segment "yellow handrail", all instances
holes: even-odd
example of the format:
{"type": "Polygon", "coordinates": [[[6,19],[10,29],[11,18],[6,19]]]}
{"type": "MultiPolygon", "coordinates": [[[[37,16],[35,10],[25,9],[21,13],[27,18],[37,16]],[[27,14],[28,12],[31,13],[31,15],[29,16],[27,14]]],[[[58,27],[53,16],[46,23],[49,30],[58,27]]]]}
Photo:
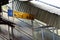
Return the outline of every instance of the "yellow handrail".
{"type": "Polygon", "coordinates": [[[14,15],[14,17],[19,18],[27,19],[34,20],[34,16],[28,13],[24,12],[13,11],[14,15]]]}

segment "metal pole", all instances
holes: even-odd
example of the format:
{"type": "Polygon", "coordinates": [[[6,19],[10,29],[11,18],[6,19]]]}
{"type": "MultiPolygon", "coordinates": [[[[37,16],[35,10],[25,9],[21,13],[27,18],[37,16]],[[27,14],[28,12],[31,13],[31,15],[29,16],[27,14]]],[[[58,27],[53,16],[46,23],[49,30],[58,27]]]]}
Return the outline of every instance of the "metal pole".
{"type": "MultiPolygon", "coordinates": [[[[12,40],[14,40],[14,35],[13,28],[15,27],[11,27],[11,28],[12,40]]],[[[14,7],[13,8],[14,4],[13,6],[14,2],[12,0],[12,11],[13,11],[14,7]]],[[[13,21],[14,23],[14,19],[13,17],[13,21]]],[[[13,14],[13,16],[14,16],[14,15],[13,14]]],[[[13,13],[13,12],[12,12],[12,13],[13,13]]]]}
{"type": "Polygon", "coordinates": [[[1,25],[0,27],[0,34],[1,32],[1,25]]]}
{"type": "Polygon", "coordinates": [[[32,31],[33,39],[34,40],[34,29],[33,24],[33,20],[31,20],[32,27],[32,31]]]}
{"type": "Polygon", "coordinates": [[[42,36],[42,40],[44,40],[44,30],[45,29],[41,28],[42,36]]]}
{"type": "Polygon", "coordinates": [[[8,24],[8,36],[9,36],[8,40],[10,40],[10,28],[8,24]]]}
{"type": "MultiPolygon", "coordinates": [[[[10,40],[10,28],[8,24],[8,32],[9,40],[10,40]]],[[[8,15],[8,19],[9,21],[9,17],[8,15]]]]}
{"type": "Polygon", "coordinates": [[[55,40],[54,32],[54,28],[52,29],[53,31],[53,40],[55,40]]]}
{"type": "Polygon", "coordinates": [[[56,28],[56,32],[58,36],[58,28],[56,28]]]}
{"type": "Polygon", "coordinates": [[[14,40],[14,36],[13,27],[11,27],[11,30],[12,40],[14,40]]]}

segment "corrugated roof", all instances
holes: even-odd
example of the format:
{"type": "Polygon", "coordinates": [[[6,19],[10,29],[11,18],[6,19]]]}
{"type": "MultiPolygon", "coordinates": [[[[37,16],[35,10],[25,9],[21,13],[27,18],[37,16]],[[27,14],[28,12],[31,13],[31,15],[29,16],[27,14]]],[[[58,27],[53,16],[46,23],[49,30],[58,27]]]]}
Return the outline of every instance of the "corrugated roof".
{"type": "MultiPolygon", "coordinates": [[[[55,0],[58,1],[54,4],[55,1],[51,3],[47,3],[49,2],[47,0],[43,1],[39,0],[41,1],[30,1],[33,5],[37,7],[50,12],[53,13],[60,15],[60,8],[59,3],[60,5],[59,0],[55,0]],[[47,1],[47,2],[46,3],[46,1],[47,1]],[[56,5],[55,6],[55,4],[56,4],[56,5]]],[[[51,1],[53,0],[49,0],[51,1]]]]}

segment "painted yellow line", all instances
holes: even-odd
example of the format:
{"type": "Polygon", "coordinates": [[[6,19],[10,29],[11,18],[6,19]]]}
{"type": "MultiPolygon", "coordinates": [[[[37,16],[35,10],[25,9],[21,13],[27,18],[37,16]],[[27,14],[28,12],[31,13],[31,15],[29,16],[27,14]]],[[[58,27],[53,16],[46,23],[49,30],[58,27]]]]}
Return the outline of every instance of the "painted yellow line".
{"type": "Polygon", "coordinates": [[[34,20],[34,16],[28,13],[24,12],[13,11],[14,15],[14,17],[26,19],[34,20]]]}

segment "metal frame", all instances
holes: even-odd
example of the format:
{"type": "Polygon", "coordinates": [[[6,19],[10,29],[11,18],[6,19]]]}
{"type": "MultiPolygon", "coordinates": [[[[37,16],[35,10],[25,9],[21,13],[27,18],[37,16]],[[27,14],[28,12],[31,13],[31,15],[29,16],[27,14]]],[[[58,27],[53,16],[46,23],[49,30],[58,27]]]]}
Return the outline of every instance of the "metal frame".
{"type": "Polygon", "coordinates": [[[14,26],[15,28],[14,23],[11,22],[7,20],[2,18],[2,15],[0,18],[0,24],[8,25],[8,29],[9,35],[9,40],[10,40],[10,29],[9,29],[11,25],[11,30],[12,36],[12,40],[14,40],[14,38],[13,33],[14,35],[13,30],[14,26]]]}

